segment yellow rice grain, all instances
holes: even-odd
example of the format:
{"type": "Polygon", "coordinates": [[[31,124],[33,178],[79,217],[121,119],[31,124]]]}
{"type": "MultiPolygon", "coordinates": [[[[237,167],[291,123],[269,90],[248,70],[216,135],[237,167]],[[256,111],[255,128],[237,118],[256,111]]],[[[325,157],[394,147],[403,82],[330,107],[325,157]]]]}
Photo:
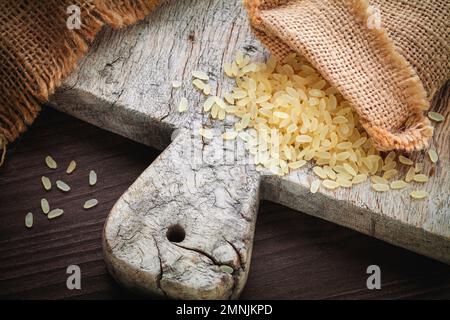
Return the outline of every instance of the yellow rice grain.
{"type": "Polygon", "coordinates": [[[373,184],[372,187],[375,191],[381,192],[385,192],[389,190],[389,185],[387,184],[375,183],[377,184],[373,184]]]}
{"type": "Polygon", "coordinates": [[[412,167],[407,171],[405,178],[405,181],[409,183],[410,182],[412,181],[415,175],[415,169],[416,168],[412,167]]]}
{"type": "Polygon", "coordinates": [[[184,97],[182,98],[181,99],[179,103],[178,109],[178,113],[179,112],[181,113],[186,111],[188,107],[188,100],[184,97]]]}
{"type": "Polygon", "coordinates": [[[310,192],[314,194],[315,193],[317,192],[321,184],[321,180],[316,180],[312,182],[310,188],[310,192]]]}
{"type": "Polygon", "coordinates": [[[340,185],[335,181],[327,179],[323,181],[322,184],[325,188],[333,190],[333,189],[337,189],[340,185]]]}
{"type": "Polygon", "coordinates": [[[425,198],[428,197],[428,192],[427,192],[423,190],[415,190],[411,192],[410,195],[412,198],[420,200],[425,198]]]}
{"type": "Polygon", "coordinates": [[[374,175],[374,176],[371,177],[371,182],[374,184],[387,184],[389,183],[388,180],[382,177],[374,175]]]}
{"type": "Polygon", "coordinates": [[[413,179],[415,182],[424,183],[428,182],[428,177],[426,175],[422,174],[415,174],[413,178],[413,179]]]}
{"type": "Polygon", "coordinates": [[[429,157],[432,162],[435,163],[438,161],[438,156],[437,152],[433,149],[429,149],[428,152],[429,157]]]}
{"type": "Polygon", "coordinates": [[[443,115],[436,112],[434,112],[430,111],[429,113],[428,111],[428,118],[437,122],[440,122],[444,120],[446,118],[443,115]]]}
{"type": "Polygon", "coordinates": [[[314,168],[313,166],[313,171],[316,175],[322,179],[327,179],[327,175],[323,168],[319,166],[315,166],[314,168]]]}
{"type": "Polygon", "coordinates": [[[206,81],[209,81],[209,76],[203,71],[202,71],[197,70],[192,72],[192,76],[195,78],[206,81]]]}
{"type": "Polygon", "coordinates": [[[406,165],[410,166],[414,164],[414,162],[408,158],[402,155],[400,155],[399,158],[399,162],[405,165],[406,165]]]}
{"type": "Polygon", "coordinates": [[[390,183],[390,188],[393,189],[402,189],[406,187],[409,184],[402,180],[396,180],[390,183]]]}
{"type": "Polygon", "coordinates": [[[367,179],[367,174],[359,174],[355,176],[354,176],[352,180],[352,184],[358,184],[366,181],[367,179]]]}

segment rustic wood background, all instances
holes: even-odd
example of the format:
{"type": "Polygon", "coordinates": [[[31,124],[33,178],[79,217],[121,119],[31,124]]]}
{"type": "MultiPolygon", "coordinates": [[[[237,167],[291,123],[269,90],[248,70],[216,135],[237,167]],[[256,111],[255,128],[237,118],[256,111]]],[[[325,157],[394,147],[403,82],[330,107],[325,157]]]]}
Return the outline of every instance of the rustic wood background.
{"type": "MultiPolygon", "coordinates": [[[[0,299],[59,299],[63,298],[88,299],[125,299],[138,297],[118,286],[108,274],[102,259],[101,236],[104,220],[116,200],[152,161],[159,152],[45,107],[43,113],[29,131],[9,149],[7,162],[0,170],[0,299]],[[40,177],[45,174],[54,180],[61,177],[72,186],[72,192],[65,194],[54,189],[47,193],[42,189],[40,177]],[[66,267],[71,264],[80,265],[82,274],[82,290],[71,290],[66,289],[66,267]],[[40,211],[40,199],[45,196],[53,206],[65,209],[64,216],[50,222],[40,211]],[[99,198],[101,205],[89,211],[82,210],[83,201],[91,197],[99,198]],[[60,165],[57,171],[46,169],[43,158],[50,153],[60,165]],[[90,188],[86,179],[90,169],[95,169],[99,176],[98,185],[90,188]],[[32,230],[27,230],[24,225],[25,214],[30,211],[34,213],[35,221],[32,230]],[[71,159],[77,160],[78,168],[70,177],[63,172],[71,159]]],[[[398,299],[409,298],[450,299],[450,266],[440,263],[322,220],[302,214],[272,203],[264,202],[260,206],[249,278],[241,299],[398,299]],[[366,267],[372,264],[380,265],[382,272],[382,289],[371,291],[366,288],[366,267]]]]}

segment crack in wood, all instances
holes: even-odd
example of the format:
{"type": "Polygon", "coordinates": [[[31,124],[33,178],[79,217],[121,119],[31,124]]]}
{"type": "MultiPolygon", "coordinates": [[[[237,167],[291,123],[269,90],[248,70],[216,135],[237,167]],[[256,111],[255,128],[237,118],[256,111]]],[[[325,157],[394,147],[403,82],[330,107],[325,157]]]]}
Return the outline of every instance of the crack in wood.
{"type": "Polygon", "coordinates": [[[162,261],[161,253],[156,239],[155,236],[151,235],[152,239],[153,237],[154,244],[156,248],[157,252],[157,256],[159,261],[160,271],[158,275],[156,277],[156,285],[158,289],[162,292],[164,296],[168,297],[167,293],[165,291],[162,287],[161,282],[163,278],[163,273],[164,273],[162,261]]]}

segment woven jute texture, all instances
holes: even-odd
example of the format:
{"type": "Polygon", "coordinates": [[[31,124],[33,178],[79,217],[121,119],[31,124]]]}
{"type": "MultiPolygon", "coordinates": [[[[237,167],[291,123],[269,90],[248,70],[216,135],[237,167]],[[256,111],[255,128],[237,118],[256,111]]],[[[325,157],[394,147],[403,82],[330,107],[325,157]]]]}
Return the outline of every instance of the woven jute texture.
{"type": "Polygon", "coordinates": [[[61,82],[74,68],[78,59],[85,53],[96,34],[106,24],[118,28],[131,24],[145,17],[157,4],[159,0],[10,0],[0,0],[0,135],[0,166],[3,161],[6,144],[15,140],[36,117],[40,110],[40,106],[61,82]],[[67,11],[70,5],[78,6],[80,13],[81,29],[71,29],[67,27],[67,21],[74,11],[67,11]]]}
{"type": "Polygon", "coordinates": [[[450,76],[450,0],[375,0],[371,1],[359,0],[244,0],[249,13],[252,28],[260,39],[279,60],[289,53],[296,52],[306,57],[321,73],[352,105],[358,114],[364,127],[379,149],[412,151],[426,148],[433,132],[432,126],[424,115],[424,110],[428,109],[433,96],[450,76]]]}

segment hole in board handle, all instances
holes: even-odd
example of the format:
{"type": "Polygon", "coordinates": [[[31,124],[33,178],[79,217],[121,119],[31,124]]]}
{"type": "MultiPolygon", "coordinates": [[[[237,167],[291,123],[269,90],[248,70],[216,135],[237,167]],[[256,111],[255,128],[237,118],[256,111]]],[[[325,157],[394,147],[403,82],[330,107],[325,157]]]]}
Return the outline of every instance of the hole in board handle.
{"type": "Polygon", "coordinates": [[[174,224],[176,225],[171,225],[168,229],[166,235],[167,239],[171,242],[173,242],[177,243],[182,242],[185,238],[185,232],[184,228],[180,225],[178,224],[174,224]]]}

